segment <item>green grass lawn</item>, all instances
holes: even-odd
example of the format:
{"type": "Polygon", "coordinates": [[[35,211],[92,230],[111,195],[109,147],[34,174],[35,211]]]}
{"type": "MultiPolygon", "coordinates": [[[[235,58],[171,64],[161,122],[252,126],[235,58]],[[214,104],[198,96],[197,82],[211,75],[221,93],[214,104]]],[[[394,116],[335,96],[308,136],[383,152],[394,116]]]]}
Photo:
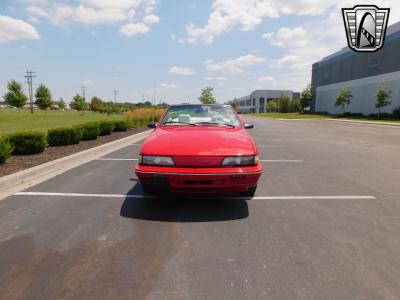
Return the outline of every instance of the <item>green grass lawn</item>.
{"type": "Polygon", "coordinates": [[[80,124],[92,121],[107,120],[119,120],[123,119],[123,115],[117,115],[115,114],[111,115],[88,112],[82,116],[80,112],[72,111],[47,111],[35,110],[33,115],[31,114],[29,109],[22,109],[19,111],[16,109],[0,109],[0,135],[4,135],[12,132],[30,130],[39,130],[46,131],[51,128],[55,128],[80,124]]]}
{"type": "Polygon", "coordinates": [[[282,119],[315,119],[330,118],[330,116],[326,115],[307,114],[293,113],[254,113],[250,114],[245,114],[247,115],[261,117],[265,118],[282,119]]]}

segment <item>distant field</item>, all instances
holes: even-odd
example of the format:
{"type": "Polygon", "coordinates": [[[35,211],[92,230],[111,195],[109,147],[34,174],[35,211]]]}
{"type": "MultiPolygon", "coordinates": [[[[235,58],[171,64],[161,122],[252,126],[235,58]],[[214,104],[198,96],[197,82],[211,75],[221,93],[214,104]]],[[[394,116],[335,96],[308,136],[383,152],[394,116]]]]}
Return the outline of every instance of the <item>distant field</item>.
{"type": "Polygon", "coordinates": [[[253,113],[251,114],[245,114],[248,115],[267,118],[282,119],[315,119],[330,118],[330,116],[324,115],[307,114],[291,113],[253,113]]]}
{"type": "Polygon", "coordinates": [[[33,130],[38,130],[47,131],[48,129],[79,124],[92,121],[107,120],[119,120],[123,119],[123,115],[111,115],[89,112],[82,116],[80,112],[72,111],[45,111],[35,110],[33,115],[28,109],[23,109],[19,111],[16,109],[0,109],[0,135],[11,133],[16,131],[33,130]]]}

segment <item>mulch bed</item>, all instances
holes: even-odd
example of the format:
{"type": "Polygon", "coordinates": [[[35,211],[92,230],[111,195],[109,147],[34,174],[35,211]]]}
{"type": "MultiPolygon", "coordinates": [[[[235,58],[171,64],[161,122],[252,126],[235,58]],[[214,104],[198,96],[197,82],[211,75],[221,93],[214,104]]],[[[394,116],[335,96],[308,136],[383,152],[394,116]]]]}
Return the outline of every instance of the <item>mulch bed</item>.
{"type": "Polygon", "coordinates": [[[6,163],[0,165],[0,177],[7,175],[42,164],[63,157],[88,149],[110,142],[116,140],[147,130],[146,126],[139,128],[134,128],[130,129],[126,132],[117,132],[110,134],[112,135],[98,137],[98,140],[85,141],[81,141],[79,144],[59,147],[50,147],[46,148],[44,152],[39,154],[29,155],[13,156],[8,159],[6,163]]]}

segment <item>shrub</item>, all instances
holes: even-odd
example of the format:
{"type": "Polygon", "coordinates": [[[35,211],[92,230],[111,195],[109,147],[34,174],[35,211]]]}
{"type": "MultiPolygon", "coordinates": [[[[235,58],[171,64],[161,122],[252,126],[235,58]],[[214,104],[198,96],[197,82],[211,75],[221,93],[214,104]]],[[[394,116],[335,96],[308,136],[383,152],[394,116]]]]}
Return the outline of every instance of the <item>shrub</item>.
{"type": "Polygon", "coordinates": [[[43,132],[35,131],[29,132],[19,132],[9,135],[7,138],[13,149],[13,154],[18,155],[36,154],[37,153],[43,152],[45,148],[47,143],[46,136],[43,132]]]}
{"type": "Polygon", "coordinates": [[[400,106],[396,107],[393,111],[393,117],[396,119],[400,119],[400,106]]]}
{"type": "Polygon", "coordinates": [[[0,164],[4,163],[11,155],[12,153],[12,147],[10,143],[5,138],[1,138],[0,136],[0,164]]]}
{"type": "Polygon", "coordinates": [[[78,125],[73,128],[79,129],[82,134],[82,138],[80,139],[84,141],[91,140],[96,140],[100,133],[99,123],[92,122],[91,123],[87,123],[82,125],[78,125]]]}
{"type": "Polygon", "coordinates": [[[112,121],[99,121],[98,123],[100,132],[99,135],[102,136],[109,135],[113,132],[114,126],[114,122],[112,121]]]}
{"type": "Polygon", "coordinates": [[[61,128],[51,129],[48,131],[48,135],[47,139],[50,146],[64,146],[68,145],[77,144],[79,143],[82,137],[82,131],[80,128],[74,127],[75,128],[69,127],[64,127],[66,128],[61,128]]]}
{"type": "Polygon", "coordinates": [[[71,145],[75,144],[79,144],[79,143],[82,139],[83,131],[81,127],[74,126],[76,127],[72,127],[72,131],[70,133],[70,143],[71,145]]]}
{"type": "Polygon", "coordinates": [[[128,130],[129,126],[128,121],[122,120],[120,121],[115,121],[114,124],[114,132],[124,132],[128,130]]]}

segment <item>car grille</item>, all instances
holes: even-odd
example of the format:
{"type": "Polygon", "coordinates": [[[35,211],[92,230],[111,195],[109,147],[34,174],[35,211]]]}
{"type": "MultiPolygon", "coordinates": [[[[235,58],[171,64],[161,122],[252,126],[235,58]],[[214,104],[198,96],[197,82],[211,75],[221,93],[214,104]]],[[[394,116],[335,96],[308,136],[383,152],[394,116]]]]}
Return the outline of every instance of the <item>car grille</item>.
{"type": "Polygon", "coordinates": [[[207,156],[185,157],[179,156],[181,157],[173,157],[174,162],[176,167],[220,167],[224,158],[224,157],[207,156]]]}

